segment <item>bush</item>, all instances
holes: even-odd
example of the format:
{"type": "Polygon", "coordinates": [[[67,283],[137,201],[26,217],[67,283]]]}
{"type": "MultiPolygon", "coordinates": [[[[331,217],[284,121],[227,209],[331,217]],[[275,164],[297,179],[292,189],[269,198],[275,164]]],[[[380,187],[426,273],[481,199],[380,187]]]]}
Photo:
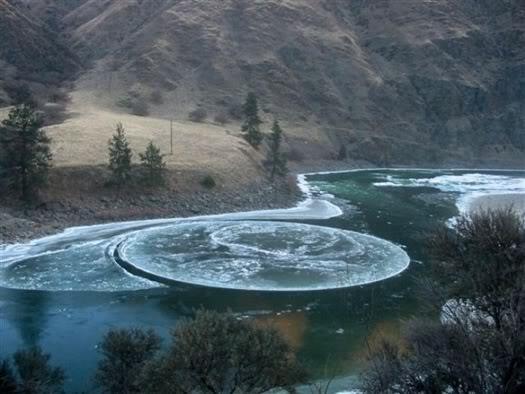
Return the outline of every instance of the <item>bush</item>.
{"type": "Polygon", "coordinates": [[[214,122],[220,124],[220,125],[224,125],[228,123],[229,120],[227,114],[222,112],[217,114],[216,114],[214,118],[214,122]]]}
{"type": "Polygon", "coordinates": [[[280,388],[288,389],[305,379],[304,371],[297,362],[291,348],[278,332],[271,328],[262,328],[248,322],[238,320],[230,314],[223,315],[213,312],[199,311],[196,315],[195,319],[181,324],[173,331],[171,344],[166,351],[159,353],[161,339],[152,331],[145,331],[137,329],[125,330],[111,330],[101,343],[102,359],[99,363],[95,380],[104,393],[143,393],[147,394],[170,393],[261,393],[280,388]]]}
{"type": "Polygon", "coordinates": [[[207,117],[207,112],[204,108],[199,108],[194,110],[189,113],[188,118],[190,121],[199,123],[204,121],[207,117]]]}
{"type": "Polygon", "coordinates": [[[6,360],[0,362],[0,393],[9,394],[16,394],[18,391],[16,379],[14,374],[8,361],[6,360]]]}
{"type": "Polygon", "coordinates": [[[48,100],[52,103],[65,103],[69,101],[69,96],[64,90],[56,88],[57,89],[50,89],[50,91],[48,95],[48,100]]]}
{"type": "Polygon", "coordinates": [[[64,102],[58,102],[54,103],[47,103],[42,107],[43,117],[43,126],[47,126],[55,124],[58,124],[62,122],[66,119],[66,106],[64,102]]]}
{"type": "Polygon", "coordinates": [[[96,384],[106,393],[116,394],[125,393],[142,393],[140,379],[141,373],[146,363],[152,359],[160,348],[161,341],[160,337],[151,330],[146,331],[138,329],[122,329],[118,330],[111,330],[105,336],[100,346],[100,350],[102,354],[102,359],[99,363],[95,377],[96,384]]]}
{"type": "Polygon", "coordinates": [[[24,104],[32,106],[36,106],[36,102],[34,98],[33,94],[28,84],[18,81],[10,81],[4,85],[4,89],[11,99],[13,104],[16,105],[24,104]]]}
{"type": "Polygon", "coordinates": [[[65,376],[64,371],[58,367],[53,367],[49,364],[50,356],[42,352],[40,348],[36,347],[29,350],[16,352],[13,357],[18,377],[18,392],[30,394],[55,394],[62,393],[65,376]]]}
{"type": "Polygon", "coordinates": [[[200,182],[200,184],[204,187],[208,189],[211,189],[215,187],[216,186],[216,182],[212,176],[210,175],[206,175],[200,182]]]}
{"type": "Polygon", "coordinates": [[[163,104],[164,100],[163,96],[161,91],[157,90],[156,90],[152,92],[150,98],[152,103],[156,105],[160,105],[163,104]]]}
{"type": "Polygon", "coordinates": [[[243,118],[244,114],[243,105],[239,103],[235,104],[233,104],[229,107],[228,112],[229,117],[236,120],[240,120],[243,118]]]}
{"type": "Polygon", "coordinates": [[[305,376],[304,370],[298,364],[290,347],[276,330],[269,328],[262,328],[245,321],[240,321],[231,315],[221,315],[217,313],[200,311],[194,320],[180,325],[173,333],[173,342],[167,353],[149,363],[144,372],[144,393],[163,393],[174,392],[175,387],[182,393],[261,393],[276,389],[288,389],[304,380],[305,376]]]}
{"type": "Polygon", "coordinates": [[[405,327],[401,345],[385,341],[369,355],[368,366],[361,377],[364,393],[412,392],[425,393],[525,393],[525,294],[525,224],[522,218],[511,210],[504,210],[483,212],[459,218],[454,230],[443,228],[430,239],[431,262],[437,276],[437,281],[425,283],[426,296],[441,315],[441,321],[414,320],[405,327]]]}
{"type": "Polygon", "coordinates": [[[503,301],[522,291],[525,286],[525,224],[523,219],[511,209],[481,212],[462,217],[458,220],[454,231],[444,228],[434,234],[429,243],[432,265],[437,277],[437,286],[445,290],[443,296],[445,300],[452,299],[469,300],[475,308],[490,316],[498,324],[503,320],[508,312],[503,301]]]}
{"type": "Polygon", "coordinates": [[[144,116],[144,117],[149,115],[149,107],[147,102],[142,98],[139,98],[132,100],[131,107],[131,112],[133,115],[140,116],[144,116]]]}
{"type": "Polygon", "coordinates": [[[346,160],[348,157],[347,149],[345,145],[341,145],[337,155],[337,160],[342,161],[346,160]]]}
{"type": "Polygon", "coordinates": [[[117,101],[117,105],[128,110],[132,114],[138,116],[149,116],[149,106],[144,98],[137,94],[132,94],[134,95],[122,98],[117,101]]]}

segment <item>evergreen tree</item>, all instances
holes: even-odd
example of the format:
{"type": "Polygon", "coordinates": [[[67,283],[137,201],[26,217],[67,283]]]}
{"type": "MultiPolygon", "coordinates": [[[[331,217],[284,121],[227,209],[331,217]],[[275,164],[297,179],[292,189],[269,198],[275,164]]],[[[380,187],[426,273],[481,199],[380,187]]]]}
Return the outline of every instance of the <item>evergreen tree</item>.
{"type": "Polygon", "coordinates": [[[50,140],[41,128],[42,120],[29,105],[19,105],[10,111],[7,119],[3,121],[0,130],[0,140],[2,156],[0,163],[0,175],[7,186],[20,191],[23,201],[30,201],[39,187],[45,185],[52,155],[50,151],[50,140]]]}
{"type": "Polygon", "coordinates": [[[258,114],[258,104],[256,95],[253,93],[249,93],[243,108],[244,122],[242,126],[242,130],[245,134],[245,138],[256,150],[262,141],[263,137],[259,127],[262,122],[258,114]]]}
{"type": "Polygon", "coordinates": [[[272,127],[272,132],[270,136],[270,140],[269,149],[267,160],[267,164],[270,169],[270,174],[272,181],[276,175],[283,176],[287,173],[287,160],[285,156],[281,151],[281,146],[282,136],[283,132],[277,120],[275,120],[272,127]]]}
{"type": "Polygon", "coordinates": [[[131,166],[132,152],[126,137],[124,128],[122,124],[118,123],[116,128],[116,132],[108,142],[109,148],[109,167],[112,172],[113,180],[117,185],[122,185],[129,181],[131,177],[131,166]]]}
{"type": "Polygon", "coordinates": [[[164,171],[166,167],[166,163],[164,161],[164,156],[160,152],[160,148],[154,145],[151,140],[144,153],[140,153],[140,159],[143,167],[145,171],[145,180],[147,184],[154,185],[159,185],[165,183],[164,175],[164,171]]]}

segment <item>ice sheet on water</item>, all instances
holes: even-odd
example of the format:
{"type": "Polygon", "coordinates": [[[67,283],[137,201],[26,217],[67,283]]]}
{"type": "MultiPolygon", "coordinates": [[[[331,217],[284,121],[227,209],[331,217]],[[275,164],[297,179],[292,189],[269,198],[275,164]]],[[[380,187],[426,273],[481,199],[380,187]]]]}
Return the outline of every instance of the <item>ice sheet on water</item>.
{"type": "Polygon", "coordinates": [[[64,291],[112,291],[137,290],[152,287],[152,283],[140,278],[127,275],[116,265],[109,261],[105,253],[104,242],[95,242],[41,254],[25,259],[14,261],[0,269],[0,287],[31,290],[64,291]]]}
{"type": "Polygon", "coordinates": [[[331,228],[295,223],[272,222],[222,221],[187,223],[144,231],[132,235],[120,248],[120,254],[126,261],[141,270],[173,281],[213,287],[250,290],[279,291],[294,291],[317,290],[350,287],[382,280],[395,275],[407,268],[410,260],[403,249],[386,241],[367,235],[331,228]]]}
{"type": "Polygon", "coordinates": [[[326,219],[341,215],[341,209],[324,198],[310,186],[304,175],[299,177],[299,185],[306,198],[294,208],[256,211],[196,217],[137,221],[71,228],[60,234],[17,245],[0,245],[0,287],[57,291],[113,291],[134,290],[161,286],[157,283],[131,275],[115,264],[106,251],[124,239],[142,250],[147,264],[165,274],[174,263],[183,272],[200,272],[201,282],[206,285],[236,288],[240,287],[272,289],[295,288],[304,289],[348,286],[376,281],[396,274],[407,267],[409,259],[402,250],[384,241],[337,230],[311,226],[305,231],[306,226],[289,224],[287,228],[277,227],[270,222],[243,224],[238,221],[257,220],[293,220],[326,219]],[[168,226],[184,230],[186,224],[193,228],[187,233],[179,231],[178,237],[164,238],[153,243],[142,243],[141,236],[155,229],[161,232],[168,226]],[[166,256],[148,256],[148,248],[180,247],[181,243],[192,249],[166,256]],[[274,243],[270,248],[267,244],[268,238],[274,243]],[[384,264],[388,260],[395,261],[395,264],[384,264]],[[254,284],[246,284],[255,278],[254,284]],[[340,273],[346,272],[346,279],[340,273]],[[229,228],[225,223],[233,224],[229,228]]]}

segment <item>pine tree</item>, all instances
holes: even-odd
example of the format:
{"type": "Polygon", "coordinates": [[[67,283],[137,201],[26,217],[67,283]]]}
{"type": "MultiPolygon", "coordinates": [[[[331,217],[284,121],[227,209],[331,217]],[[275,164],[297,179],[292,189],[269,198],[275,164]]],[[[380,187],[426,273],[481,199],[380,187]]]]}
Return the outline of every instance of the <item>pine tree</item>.
{"type": "Polygon", "coordinates": [[[242,126],[242,130],[245,134],[245,138],[250,145],[257,149],[262,141],[263,137],[261,132],[259,128],[262,122],[258,114],[258,104],[256,95],[253,93],[249,93],[247,97],[246,101],[243,107],[244,121],[242,126]]]}
{"type": "Polygon", "coordinates": [[[154,185],[160,185],[165,183],[164,175],[164,171],[166,167],[166,163],[164,161],[164,156],[160,152],[160,148],[154,145],[152,141],[150,141],[144,153],[139,154],[143,169],[145,170],[145,180],[147,184],[154,185]]]}
{"type": "Polygon", "coordinates": [[[275,120],[272,127],[272,132],[270,135],[270,139],[269,150],[267,159],[267,163],[270,169],[270,174],[272,181],[276,175],[283,176],[287,173],[287,160],[285,156],[281,151],[281,147],[282,137],[283,132],[277,120],[275,120]]]}
{"type": "Polygon", "coordinates": [[[3,121],[0,130],[0,141],[2,154],[0,164],[0,175],[7,186],[19,191],[23,200],[27,202],[33,199],[36,191],[46,184],[48,172],[52,158],[49,145],[51,141],[42,129],[42,119],[29,105],[20,105],[10,111],[7,119],[3,121]]]}
{"type": "Polygon", "coordinates": [[[109,167],[112,172],[113,181],[118,185],[122,185],[129,181],[131,177],[131,167],[132,153],[128,143],[123,125],[119,122],[116,127],[116,132],[108,142],[109,154],[109,167]]]}

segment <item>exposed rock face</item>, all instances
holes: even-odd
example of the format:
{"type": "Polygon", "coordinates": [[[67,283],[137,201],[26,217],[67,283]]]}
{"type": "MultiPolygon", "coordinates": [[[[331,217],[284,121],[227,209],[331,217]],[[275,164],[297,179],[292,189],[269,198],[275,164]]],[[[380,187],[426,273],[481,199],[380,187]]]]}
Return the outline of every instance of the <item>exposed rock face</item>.
{"type": "Polygon", "coordinates": [[[304,139],[325,146],[314,153],[324,157],[335,156],[341,144],[348,146],[350,156],[387,164],[393,162],[413,163],[479,159],[510,164],[525,164],[525,0],[519,0],[233,0],[213,1],[191,0],[85,0],[54,2],[52,12],[43,0],[30,1],[35,14],[51,13],[63,17],[63,28],[75,52],[91,65],[79,81],[78,88],[93,92],[109,106],[128,94],[140,95],[149,100],[153,91],[161,91],[165,102],[155,110],[159,115],[176,114],[182,117],[199,105],[212,113],[233,112],[247,91],[255,91],[261,99],[264,109],[298,127],[313,130],[324,138],[319,142],[310,135],[304,139]]]}

